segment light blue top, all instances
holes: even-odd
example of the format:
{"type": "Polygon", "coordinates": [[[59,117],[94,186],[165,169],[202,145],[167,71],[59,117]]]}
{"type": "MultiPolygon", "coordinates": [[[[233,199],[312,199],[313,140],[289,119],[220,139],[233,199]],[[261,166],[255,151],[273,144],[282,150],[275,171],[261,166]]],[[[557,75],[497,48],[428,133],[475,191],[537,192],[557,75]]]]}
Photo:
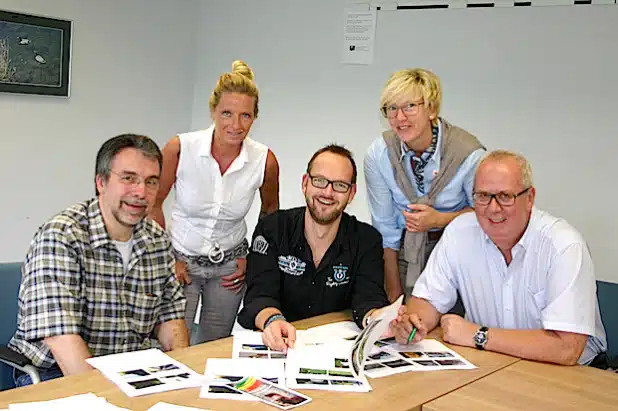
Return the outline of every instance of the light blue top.
{"type": "MultiPolygon", "coordinates": [[[[364,170],[367,188],[369,207],[373,226],[382,234],[384,248],[399,250],[402,234],[405,227],[405,219],[402,212],[409,201],[397,184],[384,139],[381,135],[370,146],[364,160],[364,170]]],[[[441,212],[449,212],[458,211],[473,204],[472,193],[476,168],[485,153],[485,149],[478,149],[470,154],[464,161],[453,178],[436,197],[433,206],[437,210],[441,212]]],[[[424,184],[427,194],[431,188],[431,184],[440,169],[441,154],[441,145],[443,141],[443,125],[441,120],[439,126],[437,148],[426,165],[424,171],[424,184]]],[[[418,191],[411,164],[411,157],[416,154],[402,142],[402,159],[406,173],[419,197],[425,194],[418,191]]],[[[422,155],[427,156],[427,152],[422,155]]]]}

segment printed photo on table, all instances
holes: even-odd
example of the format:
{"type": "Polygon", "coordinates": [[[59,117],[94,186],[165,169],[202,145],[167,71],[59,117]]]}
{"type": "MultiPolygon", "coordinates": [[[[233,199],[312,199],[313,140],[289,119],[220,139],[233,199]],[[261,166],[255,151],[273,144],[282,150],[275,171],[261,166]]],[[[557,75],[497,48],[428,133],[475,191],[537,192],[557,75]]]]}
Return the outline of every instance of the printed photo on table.
{"type": "Polygon", "coordinates": [[[118,374],[126,378],[130,378],[138,376],[142,377],[143,376],[148,376],[149,374],[148,372],[142,369],[134,369],[136,370],[131,370],[119,372],[118,374]]]}
{"type": "Polygon", "coordinates": [[[411,366],[411,364],[403,360],[397,360],[393,361],[390,361],[382,363],[383,364],[391,368],[395,368],[407,366],[411,366]]]}
{"type": "Polygon", "coordinates": [[[332,370],[328,372],[328,376],[353,378],[353,374],[350,372],[344,371],[340,371],[332,370]]]}
{"type": "Polygon", "coordinates": [[[179,367],[173,364],[167,364],[163,365],[157,366],[152,366],[145,369],[150,373],[155,373],[163,371],[174,370],[180,369],[179,368],[179,367]]]}
{"type": "Polygon", "coordinates": [[[347,359],[335,358],[335,368],[349,368],[349,362],[347,359]]]}
{"type": "Polygon", "coordinates": [[[457,359],[448,359],[444,360],[436,360],[436,362],[443,366],[460,366],[465,365],[467,364],[462,361],[457,359]]]}
{"type": "Polygon", "coordinates": [[[240,358],[253,358],[268,359],[269,357],[268,353],[258,352],[248,352],[242,351],[238,354],[240,358]]]}
{"type": "Polygon", "coordinates": [[[242,344],[241,348],[244,350],[249,350],[247,351],[253,350],[264,351],[268,351],[269,349],[266,345],[254,344],[242,344]]]}
{"type": "Polygon", "coordinates": [[[300,378],[296,378],[296,382],[299,384],[316,385],[328,385],[328,380],[324,379],[312,379],[300,378]]]}
{"type": "Polygon", "coordinates": [[[423,353],[421,352],[399,352],[400,355],[405,358],[419,358],[423,357],[423,353]]]}
{"type": "Polygon", "coordinates": [[[452,359],[453,355],[451,353],[447,352],[426,352],[424,353],[427,357],[436,358],[447,358],[451,357],[452,359]]]}
{"type": "Polygon", "coordinates": [[[129,385],[138,390],[152,387],[155,386],[162,385],[165,383],[155,378],[153,379],[144,380],[138,381],[128,382],[129,385]]]}
{"type": "Polygon", "coordinates": [[[208,391],[209,393],[226,394],[231,394],[242,395],[242,393],[235,390],[229,386],[227,385],[210,385],[208,391]]]}
{"type": "Polygon", "coordinates": [[[369,357],[367,358],[374,360],[379,360],[391,358],[394,357],[389,353],[384,351],[380,351],[380,352],[373,354],[369,355],[369,357]]]}
{"type": "Polygon", "coordinates": [[[160,378],[171,381],[179,382],[183,382],[190,378],[190,374],[186,373],[182,373],[182,374],[173,375],[161,377],[160,378]]]}
{"type": "Polygon", "coordinates": [[[363,384],[359,381],[351,380],[330,380],[330,384],[335,386],[339,385],[352,386],[360,386],[363,384]]]}
{"type": "Polygon", "coordinates": [[[435,362],[431,360],[416,360],[412,362],[415,364],[417,364],[423,366],[438,366],[438,363],[435,362]]]}
{"type": "Polygon", "coordinates": [[[300,368],[299,371],[300,374],[306,374],[323,375],[327,374],[327,370],[316,369],[304,368],[300,368]]]}

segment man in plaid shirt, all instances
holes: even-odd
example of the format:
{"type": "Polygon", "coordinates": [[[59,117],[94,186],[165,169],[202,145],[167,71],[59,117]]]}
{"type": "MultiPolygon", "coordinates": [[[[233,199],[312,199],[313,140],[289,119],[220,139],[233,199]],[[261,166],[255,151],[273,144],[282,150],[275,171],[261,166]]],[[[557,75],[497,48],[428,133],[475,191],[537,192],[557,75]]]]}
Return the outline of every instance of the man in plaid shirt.
{"type": "MultiPolygon", "coordinates": [[[[97,155],[95,183],[97,197],[74,205],[54,217],[40,228],[32,241],[22,269],[17,332],[8,344],[10,348],[26,356],[38,368],[42,380],[83,372],[93,368],[84,360],[90,357],[157,347],[167,350],[188,346],[188,335],[184,319],[186,301],[180,284],[175,276],[175,262],[167,234],[157,223],[145,218],[154,204],[162,166],[161,151],[149,137],[125,134],[113,138],[104,143],[97,155]]],[[[26,385],[32,382],[29,375],[16,370],[16,385],[26,385]]]]}

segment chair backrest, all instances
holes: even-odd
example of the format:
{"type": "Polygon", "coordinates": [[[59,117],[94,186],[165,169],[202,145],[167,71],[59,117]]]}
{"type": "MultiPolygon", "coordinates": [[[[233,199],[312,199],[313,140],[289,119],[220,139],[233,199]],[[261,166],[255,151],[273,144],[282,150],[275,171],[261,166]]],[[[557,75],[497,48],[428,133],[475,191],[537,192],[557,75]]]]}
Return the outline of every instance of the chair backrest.
{"type": "Polygon", "coordinates": [[[597,281],[597,292],[601,317],[607,334],[608,350],[608,355],[610,358],[614,358],[618,357],[618,284],[601,281],[597,281]]]}
{"type": "MultiPolygon", "coordinates": [[[[6,345],[14,334],[17,325],[18,297],[18,293],[21,280],[21,269],[22,263],[0,263],[0,345],[6,345]]],[[[14,383],[12,373],[13,371],[11,367],[0,363],[0,391],[14,387],[14,383]]]]}

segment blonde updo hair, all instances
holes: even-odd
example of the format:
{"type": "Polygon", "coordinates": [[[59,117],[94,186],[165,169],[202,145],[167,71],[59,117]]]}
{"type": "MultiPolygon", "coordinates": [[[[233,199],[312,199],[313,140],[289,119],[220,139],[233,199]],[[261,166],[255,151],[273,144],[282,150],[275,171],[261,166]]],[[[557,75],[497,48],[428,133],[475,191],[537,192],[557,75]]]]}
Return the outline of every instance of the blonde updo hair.
{"type": "Polygon", "coordinates": [[[242,60],[237,60],[232,63],[232,71],[222,74],[219,78],[209,100],[210,111],[214,112],[220,101],[221,97],[224,93],[240,93],[254,98],[254,118],[258,117],[258,108],[259,92],[254,80],[254,74],[250,67],[242,60]]]}
{"type": "Polygon", "coordinates": [[[439,77],[429,70],[420,68],[415,68],[401,70],[393,74],[387,82],[382,92],[380,102],[380,108],[394,103],[412,98],[422,98],[426,107],[430,109],[436,116],[431,121],[437,125],[437,118],[440,112],[442,95],[441,83],[439,77]]]}

